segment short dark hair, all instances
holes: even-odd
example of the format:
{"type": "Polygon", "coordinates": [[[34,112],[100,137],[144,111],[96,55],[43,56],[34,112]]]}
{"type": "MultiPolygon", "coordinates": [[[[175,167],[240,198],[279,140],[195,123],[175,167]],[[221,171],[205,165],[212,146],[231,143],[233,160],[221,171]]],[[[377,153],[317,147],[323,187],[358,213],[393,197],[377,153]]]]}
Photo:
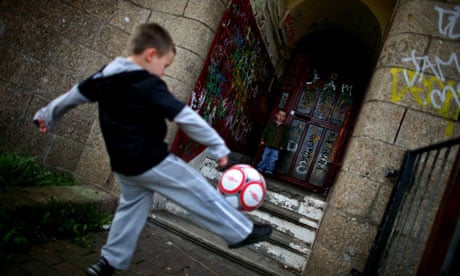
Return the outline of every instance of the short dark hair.
{"type": "Polygon", "coordinates": [[[278,111],[281,111],[287,114],[287,110],[284,108],[278,108],[278,111]]]}
{"type": "Polygon", "coordinates": [[[145,49],[150,48],[156,48],[160,57],[170,51],[176,54],[176,48],[171,36],[168,31],[157,23],[145,23],[136,26],[128,42],[127,50],[129,55],[134,54],[138,54],[142,53],[145,49]]]}

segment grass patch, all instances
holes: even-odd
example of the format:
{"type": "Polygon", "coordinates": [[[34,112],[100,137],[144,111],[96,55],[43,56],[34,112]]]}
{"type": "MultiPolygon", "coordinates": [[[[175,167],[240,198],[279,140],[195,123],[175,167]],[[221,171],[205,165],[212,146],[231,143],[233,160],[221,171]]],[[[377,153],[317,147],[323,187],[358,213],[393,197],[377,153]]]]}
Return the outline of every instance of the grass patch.
{"type": "MultiPolygon", "coordinates": [[[[32,245],[58,239],[69,239],[84,247],[89,247],[93,241],[91,233],[101,231],[104,225],[111,223],[112,215],[101,212],[91,205],[77,207],[69,203],[62,202],[55,198],[46,205],[32,208],[23,208],[12,213],[7,212],[5,207],[0,207],[0,260],[8,259],[11,253],[24,251],[32,245]]],[[[37,186],[69,186],[75,184],[75,179],[69,174],[52,172],[40,165],[33,157],[22,157],[15,153],[0,152],[0,191],[12,187],[37,186]]]]}
{"type": "Polygon", "coordinates": [[[14,152],[9,153],[1,151],[0,154],[0,189],[4,189],[9,187],[28,186],[70,186],[75,184],[75,180],[71,175],[64,173],[53,172],[47,169],[38,163],[34,157],[24,157],[14,152]]]}

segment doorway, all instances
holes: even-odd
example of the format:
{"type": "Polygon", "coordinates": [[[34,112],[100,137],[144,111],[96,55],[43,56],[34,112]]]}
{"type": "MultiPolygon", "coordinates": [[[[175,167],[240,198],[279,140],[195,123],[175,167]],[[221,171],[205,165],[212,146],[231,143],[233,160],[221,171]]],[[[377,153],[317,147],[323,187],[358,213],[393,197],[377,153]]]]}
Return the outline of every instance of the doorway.
{"type": "Polygon", "coordinates": [[[332,184],[337,170],[340,166],[340,160],[348,138],[352,130],[360,106],[366,83],[369,79],[370,66],[369,57],[363,56],[363,46],[346,34],[338,32],[322,31],[308,36],[301,40],[294,51],[280,87],[280,95],[273,112],[280,108],[284,108],[289,112],[286,122],[290,127],[288,144],[277,162],[275,176],[286,181],[306,188],[315,192],[325,192],[332,184]]]}

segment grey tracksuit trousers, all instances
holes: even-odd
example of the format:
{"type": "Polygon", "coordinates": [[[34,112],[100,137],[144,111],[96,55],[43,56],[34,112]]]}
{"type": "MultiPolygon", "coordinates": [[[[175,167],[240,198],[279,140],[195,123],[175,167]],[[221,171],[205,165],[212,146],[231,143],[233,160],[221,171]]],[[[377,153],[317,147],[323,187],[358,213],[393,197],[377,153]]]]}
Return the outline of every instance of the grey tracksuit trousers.
{"type": "Polygon", "coordinates": [[[197,171],[192,168],[179,158],[171,154],[158,165],[138,176],[128,176],[116,174],[121,186],[120,202],[113,220],[106,245],[101,249],[101,255],[105,257],[111,265],[117,269],[125,270],[129,268],[131,260],[135,251],[139,235],[146,222],[153,199],[153,192],[158,192],[195,215],[203,226],[222,237],[229,244],[240,242],[248,236],[252,230],[254,224],[241,213],[226,202],[216,189],[197,171]]]}

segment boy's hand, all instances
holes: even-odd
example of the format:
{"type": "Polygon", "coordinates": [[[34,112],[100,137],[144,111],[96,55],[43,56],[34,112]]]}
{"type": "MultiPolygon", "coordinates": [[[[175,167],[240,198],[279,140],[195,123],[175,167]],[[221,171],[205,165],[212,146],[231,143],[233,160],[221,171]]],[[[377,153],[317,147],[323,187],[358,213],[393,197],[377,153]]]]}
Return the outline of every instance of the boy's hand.
{"type": "Polygon", "coordinates": [[[37,125],[39,128],[39,132],[44,133],[48,132],[47,131],[47,129],[46,124],[44,119],[36,119],[38,120],[34,120],[34,121],[37,125]]]}
{"type": "Polygon", "coordinates": [[[221,158],[217,161],[219,167],[225,167],[228,163],[228,156],[225,156],[221,158]]]}

